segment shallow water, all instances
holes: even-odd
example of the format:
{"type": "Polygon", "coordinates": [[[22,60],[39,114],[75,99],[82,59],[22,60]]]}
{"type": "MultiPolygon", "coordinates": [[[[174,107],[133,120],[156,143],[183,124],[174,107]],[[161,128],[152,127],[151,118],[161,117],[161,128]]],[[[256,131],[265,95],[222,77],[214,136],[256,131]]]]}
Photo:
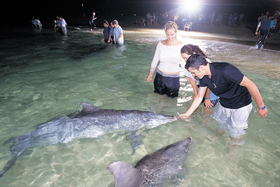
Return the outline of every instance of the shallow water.
{"type": "MultiPolygon", "coordinates": [[[[114,178],[111,172],[105,168],[113,161],[120,160],[133,165],[144,156],[170,144],[190,136],[194,139],[189,153],[185,163],[188,173],[184,181],[180,182],[179,186],[279,186],[280,182],[280,132],[279,123],[280,119],[279,84],[280,77],[279,58],[280,52],[266,49],[258,50],[252,45],[236,44],[236,41],[225,42],[214,36],[191,32],[179,32],[179,38],[185,42],[199,45],[212,61],[226,61],[234,64],[247,76],[256,83],[269,110],[267,117],[263,119],[258,118],[255,103],[249,119],[249,128],[241,146],[235,150],[233,156],[228,156],[228,144],[230,140],[227,134],[218,137],[216,133],[216,122],[209,116],[215,111],[204,111],[202,106],[187,120],[180,120],[151,129],[141,129],[143,143],[132,156],[129,141],[125,140],[128,132],[117,132],[105,135],[97,139],[85,139],[75,140],[69,143],[35,147],[27,149],[18,159],[13,167],[4,174],[0,181],[1,186],[92,186],[97,187],[114,186],[114,178]]],[[[64,116],[75,111],[81,102],[88,102],[104,109],[131,109],[152,111],[169,115],[174,115],[185,112],[192,102],[191,97],[193,93],[185,78],[181,76],[181,88],[178,98],[174,99],[159,96],[153,92],[153,84],[146,81],[156,44],[165,37],[162,30],[154,30],[138,29],[125,30],[125,45],[120,47],[111,45],[106,47],[101,41],[102,37],[102,29],[91,32],[84,30],[70,30],[67,37],[54,35],[52,30],[45,29],[40,33],[27,29],[13,31],[14,34],[5,39],[1,38],[0,51],[0,99],[0,166],[1,170],[11,156],[8,147],[3,144],[10,138],[32,131],[32,127],[43,123],[59,116],[64,116]]]]}

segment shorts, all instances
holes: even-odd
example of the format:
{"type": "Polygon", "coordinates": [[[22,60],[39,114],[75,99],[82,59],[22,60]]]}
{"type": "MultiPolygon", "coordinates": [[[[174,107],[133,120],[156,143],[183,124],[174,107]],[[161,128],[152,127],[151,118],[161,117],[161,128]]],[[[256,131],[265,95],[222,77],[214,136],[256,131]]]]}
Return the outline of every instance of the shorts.
{"type": "Polygon", "coordinates": [[[165,74],[157,70],[156,76],[154,80],[154,92],[156,93],[160,93],[158,94],[163,95],[165,94],[169,96],[170,97],[177,97],[180,86],[179,78],[179,74],[177,75],[173,75],[165,74]]]}
{"type": "Polygon", "coordinates": [[[238,137],[246,134],[245,129],[249,128],[248,127],[248,121],[249,115],[252,109],[252,103],[246,106],[242,107],[238,109],[231,109],[223,107],[219,102],[217,110],[215,112],[212,117],[218,122],[218,127],[224,130],[232,137],[238,137]]]}

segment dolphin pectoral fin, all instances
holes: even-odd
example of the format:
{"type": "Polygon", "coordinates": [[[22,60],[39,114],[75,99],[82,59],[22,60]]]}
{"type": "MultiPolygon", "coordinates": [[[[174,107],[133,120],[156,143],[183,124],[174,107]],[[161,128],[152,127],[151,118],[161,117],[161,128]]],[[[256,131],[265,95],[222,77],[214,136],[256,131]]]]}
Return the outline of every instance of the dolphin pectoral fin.
{"type": "Polygon", "coordinates": [[[107,168],[110,169],[114,176],[115,180],[115,187],[136,187],[138,184],[141,177],[141,174],[139,170],[124,162],[117,161],[115,162],[110,163],[107,168]]]}
{"type": "Polygon", "coordinates": [[[179,180],[180,181],[184,181],[186,177],[187,173],[187,171],[184,167],[180,167],[178,171],[177,177],[179,180]]]}
{"type": "Polygon", "coordinates": [[[134,154],[136,149],[141,145],[142,145],[142,141],[140,135],[141,137],[141,133],[138,135],[136,134],[137,130],[136,131],[132,131],[127,135],[126,139],[129,140],[130,140],[130,144],[132,149],[132,154],[131,152],[132,156],[134,154]]]}

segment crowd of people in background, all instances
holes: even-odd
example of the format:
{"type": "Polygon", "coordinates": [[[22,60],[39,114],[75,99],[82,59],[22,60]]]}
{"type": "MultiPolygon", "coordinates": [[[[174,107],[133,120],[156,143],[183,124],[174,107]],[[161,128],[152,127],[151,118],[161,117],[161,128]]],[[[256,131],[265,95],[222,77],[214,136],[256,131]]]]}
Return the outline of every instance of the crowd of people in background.
{"type": "MultiPolygon", "coordinates": [[[[166,12],[162,14],[154,13],[147,13],[145,17],[142,17],[134,22],[139,26],[163,26],[166,22],[170,21],[174,21],[178,26],[178,28],[184,30],[201,31],[203,26],[217,26],[224,25],[230,27],[234,27],[238,24],[242,23],[244,19],[244,12],[236,13],[224,13],[220,12],[218,13],[213,11],[208,14],[199,13],[191,15],[181,14],[175,12],[171,13],[166,12]]],[[[123,31],[117,20],[115,20],[110,23],[105,19],[103,23],[104,29],[104,36],[102,40],[107,43],[111,43],[121,45],[124,43],[123,31]]],[[[269,15],[269,10],[265,14],[263,13],[257,18],[258,24],[256,31],[262,29],[263,31],[264,24],[260,25],[261,22],[266,19],[271,19],[271,26],[267,30],[269,31],[265,37],[262,36],[262,44],[264,39],[272,36],[275,32],[279,32],[280,25],[279,24],[280,12],[276,11],[273,15],[269,15]]],[[[54,21],[54,31],[58,32],[62,35],[67,35],[67,24],[65,20],[61,16],[57,16],[54,21]]],[[[97,28],[95,22],[97,18],[94,11],[89,22],[91,31],[95,28],[97,28]]],[[[32,21],[32,28],[42,29],[42,24],[39,20],[33,17],[31,21],[32,21]]],[[[255,34],[260,36],[261,31],[255,34]]]]}
{"type": "Polygon", "coordinates": [[[158,15],[158,13],[148,13],[147,12],[146,17],[142,17],[138,20],[135,21],[136,25],[143,26],[147,26],[160,25],[164,25],[167,21],[171,21],[170,17],[168,13],[169,12],[165,12],[165,13],[158,15]]]}
{"type": "MultiPolygon", "coordinates": [[[[215,12],[211,12],[208,14],[198,13],[194,15],[187,15],[175,13],[170,13],[166,12],[162,14],[154,13],[147,13],[146,16],[136,20],[135,24],[139,26],[148,26],[146,27],[160,25],[160,26],[164,25],[168,21],[174,21],[178,25],[179,29],[185,30],[186,27],[188,30],[199,31],[201,30],[202,26],[217,26],[224,25],[230,27],[234,27],[239,24],[241,24],[244,20],[244,12],[236,13],[238,12],[229,13],[215,12]]],[[[273,16],[270,16],[273,22],[273,26],[271,29],[270,36],[275,32],[279,32],[279,16],[280,12],[276,12],[273,16]]],[[[259,23],[269,12],[265,13],[267,14],[263,14],[257,19],[259,23]]]]}
{"type": "Polygon", "coordinates": [[[158,15],[158,13],[147,13],[146,18],[142,17],[138,20],[136,20],[136,24],[140,26],[165,25],[164,24],[168,21],[173,21],[177,24],[180,29],[184,29],[185,25],[191,25],[193,31],[194,30],[199,31],[203,25],[207,25],[211,26],[215,25],[219,26],[222,24],[233,27],[238,23],[240,23],[243,21],[244,15],[242,11],[240,14],[236,13],[226,14],[227,13],[222,14],[221,12],[217,14],[215,13],[217,12],[212,12],[207,15],[200,13],[190,16],[184,16],[177,13],[171,13],[165,12],[165,13],[158,15]]]}
{"type": "MultiPolygon", "coordinates": [[[[231,13],[227,13],[217,12],[213,11],[208,14],[199,13],[191,15],[192,14],[176,13],[168,13],[166,12],[162,14],[152,13],[147,13],[146,18],[142,17],[138,20],[137,19],[135,23],[140,26],[148,26],[146,27],[155,26],[163,26],[166,22],[171,21],[175,22],[178,26],[179,29],[184,30],[201,31],[204,26],[218,26],[223,25],[229,27],[235,27],[241,24],[244,20],[244,12],[237,13],[237,12],[231,13]]],[[[280,11],[276,11],[273,15],[268,10],[265,14],[263,13],[258,17],[257,21],[258,21],[256,30],[255,35],[259,37],[258,44],[258,50],[262,47],[266,38],[273,36],[273,34],[279,32],[280,24],[280,11]]]]}

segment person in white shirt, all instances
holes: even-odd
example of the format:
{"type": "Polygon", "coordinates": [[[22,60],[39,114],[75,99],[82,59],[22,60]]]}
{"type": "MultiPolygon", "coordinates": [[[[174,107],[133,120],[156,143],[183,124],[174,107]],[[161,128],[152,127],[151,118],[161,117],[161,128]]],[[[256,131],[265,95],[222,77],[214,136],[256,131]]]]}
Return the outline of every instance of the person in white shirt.
{"type": "Polygon", "coordinates": [[[61,27],[60,29],[62,30],[60,30],[62,35],[67,35],[67,27],[66,29],[67,23],[66,22],[62,17],[61,15],[59,18],[61,22],[59,23],[61,24],[56,24],[61,27]]]}
{"type": "Polygon", "coordinates": [[[123,30],[121,26],[119,24],[117,20],[114,20],[113,22],[114,28],[113,33],[114,39],[114,43],[118,45],[123,45],[124,43],[124,39],[123,30]]]}
{"type": "Polygon", "coordinates": [[[178,97],[178,92],[180,87],[179,76],[180,69],[179,64],[184,62],[181,56],[180,51],[183,46],[183,43],[177,39],[177,32],[178,28],[176,22],[170,21],[165,24],[164,28],[167,40],[160,41],[157,45],[156,49],[151,66],[149,74],[147,78],[147,82],[151,82],[153,74],[159,61],[159,67],[158,65],[156,76],[154,80],[154,92],[162,95],[166,94],[170,97],[178,97]]]}

